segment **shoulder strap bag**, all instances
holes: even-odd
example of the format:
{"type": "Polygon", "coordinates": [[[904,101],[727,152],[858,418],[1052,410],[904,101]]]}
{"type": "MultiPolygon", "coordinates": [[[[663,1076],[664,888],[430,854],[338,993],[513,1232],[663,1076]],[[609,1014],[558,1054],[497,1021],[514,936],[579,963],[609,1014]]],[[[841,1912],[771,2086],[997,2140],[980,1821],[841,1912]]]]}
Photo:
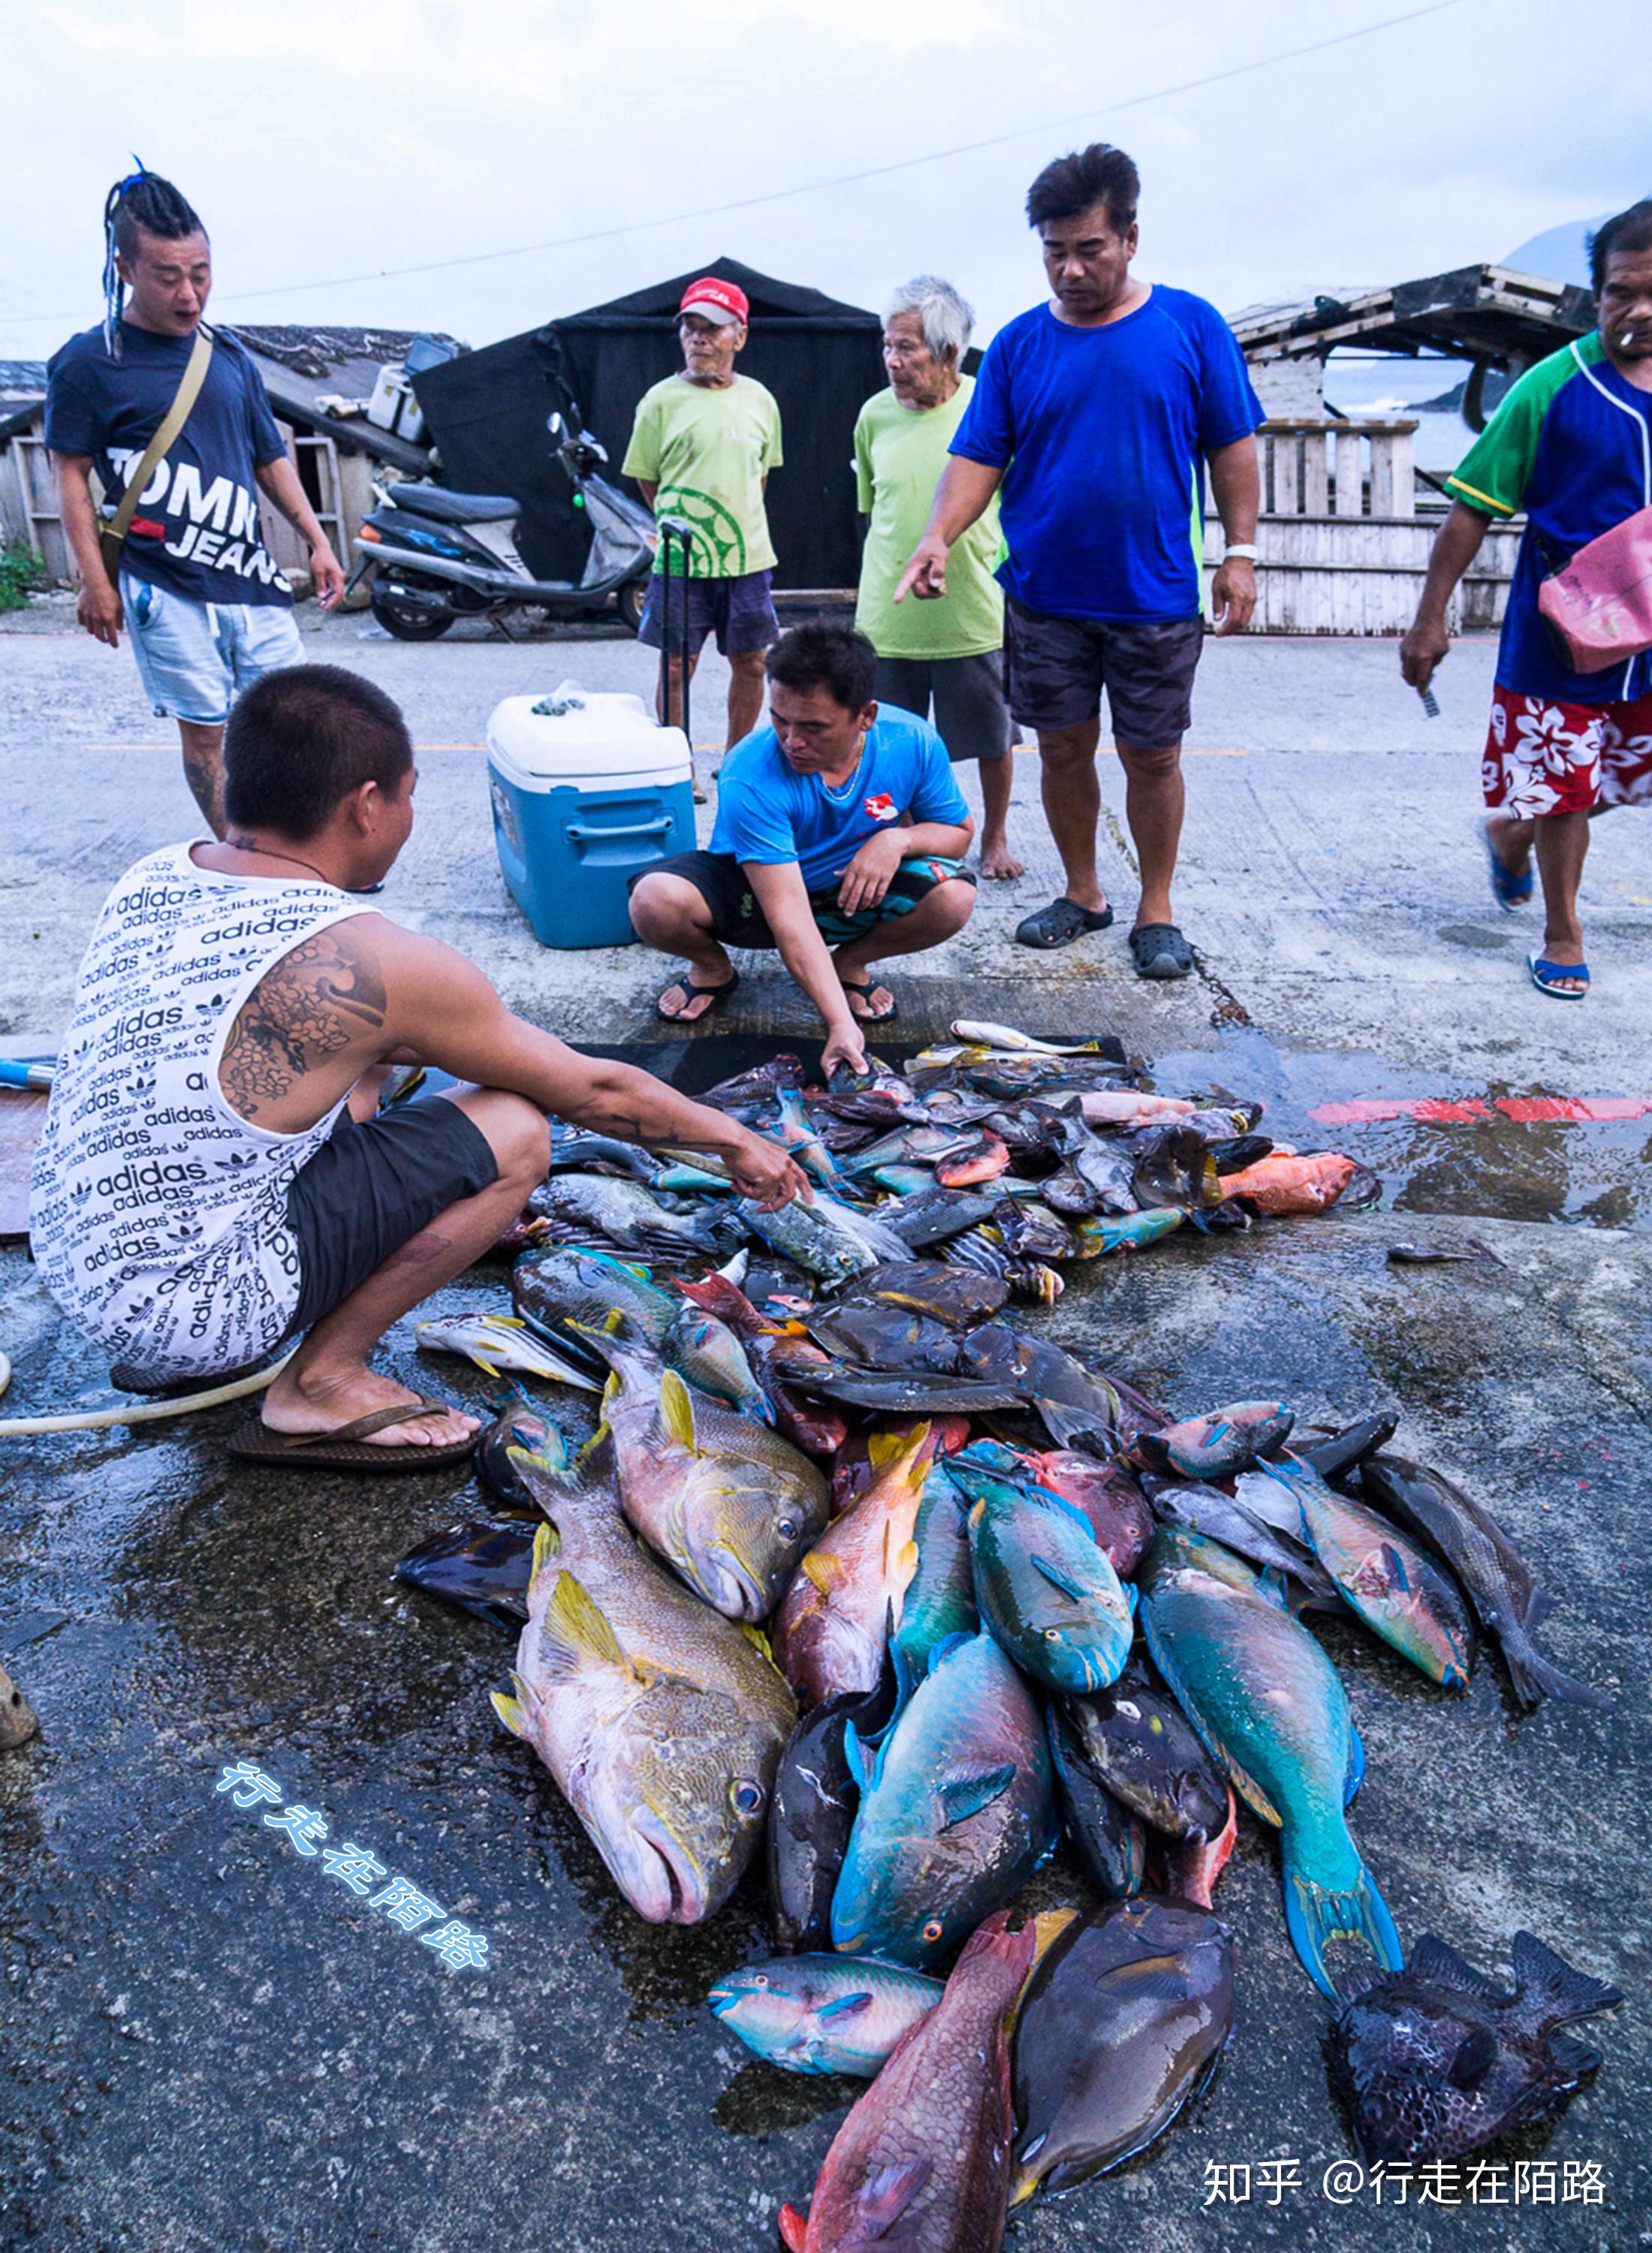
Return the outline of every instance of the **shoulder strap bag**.
{"type": "Polygon", "coordinates": [[[170,407],[131,474],[113,517],[99,528],[102,560],[112,584],[117,584],[122,554],[140,498],[157,467],[182,432],[206,380],[213,349],[212,338],[203,324],[198,326],[192,352],[170,407]]]}

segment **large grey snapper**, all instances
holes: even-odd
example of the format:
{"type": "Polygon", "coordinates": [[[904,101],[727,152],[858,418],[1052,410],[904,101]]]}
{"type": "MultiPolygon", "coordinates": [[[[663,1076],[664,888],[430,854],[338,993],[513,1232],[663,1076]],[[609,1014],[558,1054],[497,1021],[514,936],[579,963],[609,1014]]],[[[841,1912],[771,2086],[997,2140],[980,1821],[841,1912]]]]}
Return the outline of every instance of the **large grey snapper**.
{"type": "Polygon", "coordinates": [[[742,1200],[733,1208],[737,1219],[754,1235],[830,1287],[836,1287],[886,1262],[901,1262],[910,1259],[908,1245],[879,1220],[857,1211],[821,1191],[809,1203],[798,1199],[773,1211],[766,1211],[750,1200],[742,1200]]]}
{"type": "Polygon", "coordinates": [[[575,1240],[593,1236],[623,1249],[638,1252],[702,1252],[719,1243],[716,1215],[686,1216],[671,1210],[637,1182],[608,1175],[571,1173],[552,1175],[529,1198],[530,1210],[575,1240]]]}
{"type": "Polygon", "coordinates": [[[607,1335],[586,1332],[615,1373],[604,1409],[613,1435],[624,1514],[640,1534],[708,1602],[731,1618],[759,1622],[773,1609],[801,1555],[826,1523],[829,1498],[826,1482],[814,1465],[770,1427],[696,1394],[652,1355],[607,1335]]]}
{"type": "Polygon", "coordinates": [[[549,1461],[519,1454],[516,1465],[548,1520],[540,1534],[511,1696],[494,1694],[504,1723],[529,1742],[555,1779],[630,1903],[650,1922],[700,1922],[727,1901],[760,1844],[776,1766],[796,1710],[785,1685],[757,1645],[659,1571],[630,1537],[618,1513],[610,1452],[604,1445],[587,1455],[583,1478],[549,1461]]]}

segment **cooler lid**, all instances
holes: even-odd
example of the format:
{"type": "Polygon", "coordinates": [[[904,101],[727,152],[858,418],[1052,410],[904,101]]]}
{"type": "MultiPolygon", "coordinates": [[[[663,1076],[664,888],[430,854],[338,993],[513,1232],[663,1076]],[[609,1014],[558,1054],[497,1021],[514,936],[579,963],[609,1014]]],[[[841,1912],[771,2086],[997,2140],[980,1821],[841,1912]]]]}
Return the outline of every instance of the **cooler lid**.
{"type": "Polygon", "coordinates": [[[690,747],[681,729],[660,728],[638,695],[623,693],[586,691],[567,681],[546,696],[519,695],[501,701],[490,717],[487,733],[490,756],[495,764],[527,782],[606,784],[637,778],[678,780],[691,773],[690,747]]]}

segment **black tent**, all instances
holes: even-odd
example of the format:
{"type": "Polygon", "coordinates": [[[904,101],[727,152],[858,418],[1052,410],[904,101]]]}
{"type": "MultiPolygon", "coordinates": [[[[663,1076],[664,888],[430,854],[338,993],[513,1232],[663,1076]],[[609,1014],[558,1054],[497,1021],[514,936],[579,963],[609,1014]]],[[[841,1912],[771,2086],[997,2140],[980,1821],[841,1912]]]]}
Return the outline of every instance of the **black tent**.
{"type": "Polygon", "coordinates": [[[653,383],[681,366],[674,321],[683,289],[700,273],[737,282],[750,301],[753,322],[738,366],[773,392],[782,415],[784,462],[768,486],[768,508],[781,589],[853,587],[860,568],[851,435],[859,408],[886,380],[880,352],[881,324],[875,315],[726,259],[418,373],[414,384],[449,485],[457,490],[510,493],[524,504],[518,537],[526,562],[541,576],[578,578],[588,540],[545,430],[547,415],[575,398],[587,424],[607,448],[613,473],[624,457],[638,401],[653,383]]]}

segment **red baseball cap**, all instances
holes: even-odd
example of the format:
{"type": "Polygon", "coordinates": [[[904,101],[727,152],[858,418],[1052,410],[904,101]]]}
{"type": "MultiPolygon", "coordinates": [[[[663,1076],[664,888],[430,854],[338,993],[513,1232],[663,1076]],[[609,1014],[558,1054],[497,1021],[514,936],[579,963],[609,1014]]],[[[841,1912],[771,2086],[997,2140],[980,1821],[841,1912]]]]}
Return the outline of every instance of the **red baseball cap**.
{"type": "Polygon", "coordinates": [[[735,284],[713,276],[703,276],[689,283],[680,301],[680,313],[694,310],[719,326],[737,323],[749,324],[749,307],[747,296],[735,284]]]}

